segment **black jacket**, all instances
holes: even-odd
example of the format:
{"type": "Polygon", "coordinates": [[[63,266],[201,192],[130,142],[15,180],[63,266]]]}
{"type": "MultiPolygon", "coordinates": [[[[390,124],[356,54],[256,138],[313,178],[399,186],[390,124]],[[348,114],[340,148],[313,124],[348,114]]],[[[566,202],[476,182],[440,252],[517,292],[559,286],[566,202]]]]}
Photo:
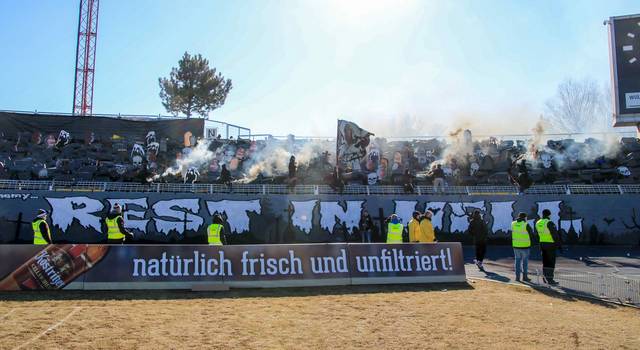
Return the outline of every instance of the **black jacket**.
{"type": "Polygon", "coordinates": [[[540,243],[540,247],[543,248],[554,248],[561,249],[562,247],[562,238],[554,222],[550,221],[549,221],[547,225],[548,228],[551,234],[554,241],[553,243],[541,242],[540,243]]]}
{"type": "Polygon", "coordinates": [[[365,216],[361,216],[361,218],[359,222],[359,228],[361,231],[365,231],[372,230],[374,225],[371,217],[370,215],[366,217],[365,216]]]}
{"type": "Polygon", "coordinates": [[[487,237],[488,233],[488,229],[486,224],[481,217],[480,219],[471,218],[469,223],[468,232],[473,238],[474,244],[486,244],[487,237]]]}

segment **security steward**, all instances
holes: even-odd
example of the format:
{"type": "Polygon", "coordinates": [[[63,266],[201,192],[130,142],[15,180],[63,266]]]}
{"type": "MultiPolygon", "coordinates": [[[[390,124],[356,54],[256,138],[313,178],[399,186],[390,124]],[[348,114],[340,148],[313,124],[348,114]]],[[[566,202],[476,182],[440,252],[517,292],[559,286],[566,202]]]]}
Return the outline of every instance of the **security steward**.
{"type": "Polygon", "coordinates": [[[403,235],[404,227],[396,214],[392,214],[388,219],[387,230],[387,235],[386,244],[399,244],[403,243],[403,235]]]}
{"type": "Polygon", "coordinates": [[[212,224],[208,226],[207,231],[207,240],[209,245],[215,245],[219,246],[226,245],[226,240],[224,234],[224,221],[222,217],[218,214],[213,216],[212,224]]]}
{"type": "Polygon", "coordinates": [[[517,219],[511,223],[512,239],[512,245],[514,252],[515,263],[514,261],[516,281],[522,281],[528,282],[532,281],[528,277],[528,263],[530,255],[531,237],[533,233],[531,228],[526,221],[527,217],[526,213],[520,212],[517,219]],[[522,273],[522,280],[520,277],[522,273]]]}
{"type": "Polygon", "coordinates": [[[33,245],[46,245],[52,243],[51,233],[47,221],[47,211],[43,209],[39,209],[38,213],[36,217],[32,222],[32,228],[34,233],[33,238],[33,245]]]}
{"type": "Polygon", "coordinates": [[[111,211],[104,220],[107,228],[107,242],[110,244],[122,244],[126,241],[131,241],[134,237],[132,233],[125,229],[124,224],[124,220],[122,214],[122,207],[116,203],[113,207],[111,211]]]}
{"type": "Polygon", "coordinates": [[[562,249],[561,244],[562,244],[560,235],[554,223],[550,220],[551,210],[545,209],[542,213],[543,217],[536,222],[535,227],[539,240],[543,263],[543,273],[545,282],[551,285],[556,285],[559,283],[554,280],[554,271],[555,267],[557,250],[562,249]]]}

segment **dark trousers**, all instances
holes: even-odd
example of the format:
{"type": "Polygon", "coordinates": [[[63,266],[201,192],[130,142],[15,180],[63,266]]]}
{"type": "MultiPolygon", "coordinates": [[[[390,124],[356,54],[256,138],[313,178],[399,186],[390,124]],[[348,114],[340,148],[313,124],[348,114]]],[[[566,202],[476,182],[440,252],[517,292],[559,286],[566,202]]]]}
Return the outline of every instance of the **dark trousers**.
{"type": "Polygon", "coordinates": [[[486,252],[487,246],[485,242],[477,242],[475,245],[475,259],[481,262],[484,260],[486,252]]]}
{"type": "Polygon", "coordinates": [[[554,272],[556,261],[556,248],[552,246],[542,246],[541,248],[543,267],[543,273],[544,277],[548,280],[554,280],[554,272]]]}

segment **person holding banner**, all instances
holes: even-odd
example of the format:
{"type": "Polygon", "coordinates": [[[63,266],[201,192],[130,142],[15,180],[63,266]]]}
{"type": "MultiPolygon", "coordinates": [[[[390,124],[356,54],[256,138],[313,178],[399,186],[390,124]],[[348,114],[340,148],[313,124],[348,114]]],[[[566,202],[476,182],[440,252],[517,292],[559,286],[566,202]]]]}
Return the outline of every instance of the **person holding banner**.
{"type": "Polygon", "coordinates": [[[33,245],[46,245],[52,243],[51,233],[47,221],[47,211],[43,209],[39,209],[38,214],[32,222],[32,228],[34,233],[33,238],[33,245]]]}
{"type": "Polygon", "coordinates": [[[396,214],[392,214],[387,220],[387,235],[386,244],[399,244],[403,243],[403,235],[404,227],[399,218],[396,214]]]}

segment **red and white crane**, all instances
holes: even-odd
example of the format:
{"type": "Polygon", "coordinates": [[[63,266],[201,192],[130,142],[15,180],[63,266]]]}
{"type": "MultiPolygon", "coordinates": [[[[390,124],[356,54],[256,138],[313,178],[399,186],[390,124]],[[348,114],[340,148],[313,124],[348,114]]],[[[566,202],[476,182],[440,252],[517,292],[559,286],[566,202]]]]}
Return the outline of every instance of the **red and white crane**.
{"type": "Polygon", "coordinates": [[[99,0],[80,0],[80,4],[76,56],[73,109],[73,115],[84,116],[92,116],[94,81],[98,20],[99,0]]]}

